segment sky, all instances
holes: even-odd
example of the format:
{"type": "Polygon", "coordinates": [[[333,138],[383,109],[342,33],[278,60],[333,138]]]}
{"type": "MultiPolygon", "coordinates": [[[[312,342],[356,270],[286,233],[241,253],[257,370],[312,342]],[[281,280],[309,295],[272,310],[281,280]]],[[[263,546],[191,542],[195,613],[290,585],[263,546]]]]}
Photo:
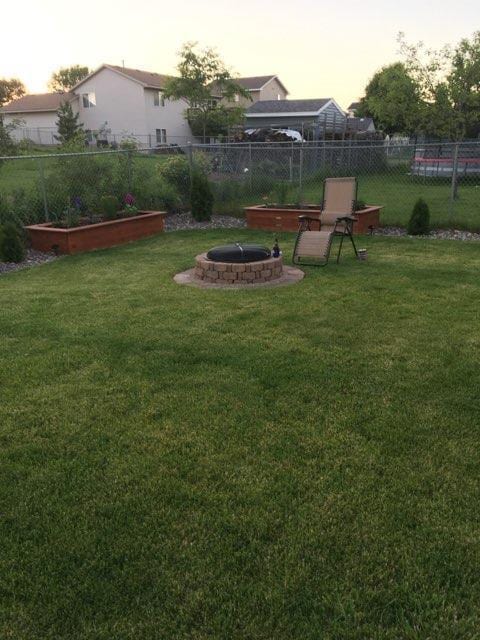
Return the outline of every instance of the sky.
{"type": "Polygon", "coordinates": [[[106,62],[168,74],[174,74],[180,47],[185,41],[197,41],[200,45],[214,47],[228,66],[239,76],[277,74],[290,93],[289,98],[314,98],[333,97],[345,109],[351,101],[360,97],[369,79],[378,68],[399,58],[396,36],[402,30],[409,42],[423,41],[432,48],[470,36],[480,25],[480,0],[396,0],[343,0],[335,2],[322,0],[87,0],[77,3],[55,0],[23,0],[21,4],[6,1],[0,12],[0,77],[17,77],[23,81],[31,94],[46,91],[50,74],[61,67],[79,64],[95,68],[106,62]]]}

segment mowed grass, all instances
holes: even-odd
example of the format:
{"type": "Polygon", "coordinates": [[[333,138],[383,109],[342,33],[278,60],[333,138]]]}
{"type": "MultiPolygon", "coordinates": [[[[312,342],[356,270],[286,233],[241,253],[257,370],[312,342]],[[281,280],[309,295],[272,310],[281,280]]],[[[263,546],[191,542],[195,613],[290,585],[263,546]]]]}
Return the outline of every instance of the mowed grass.
{"type": "MultiPolygon", "coordinates": [[[[191,266],[194,256],[210,246],[232,240],[273,242],[270,233],[222,231],[171,233],[116,249],[61,259],[49,265],[0,277],[0,638],[20,640],[108,640],[245,638],[268,640],[460,639],[477,637],[480,626],[480,496],[479,244],[380,238],[362,239],[370,260],[360,264],[346,251],[341,263],[321,269],[307,268],[304,281],[291,287],[250,290],[201,290],[175,285],[172,275],[191,266]]],[[[294,236],[286,234],[279,240],[289,259],[294,236]]]]}

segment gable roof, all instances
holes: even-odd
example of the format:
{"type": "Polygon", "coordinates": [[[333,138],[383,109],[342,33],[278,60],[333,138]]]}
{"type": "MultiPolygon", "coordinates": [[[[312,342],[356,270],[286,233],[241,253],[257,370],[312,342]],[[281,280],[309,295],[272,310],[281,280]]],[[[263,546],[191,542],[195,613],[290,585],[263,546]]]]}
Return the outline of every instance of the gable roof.
{"type": "Polygon", "coordinates": [[[289,114],[316,115],[331,102],[334,102],[332,98],[324,98],[320,99],[281,100],[258,101],[248,107],[246,111],[247,116],[251,115],[255,116],[275,114],[289,114]]]}
{"type": "Polygon", "coordinates": [[[40,112],[57,111],[63,102],[69,102],[77,96],[69,92],[61,93],[28,94],[14,100],[1,108],[1,113],[15,113],[40,112]]]}
{"type": "Polygon", "coordinates": [[[108,69],[126,77],[142,85],[146,88],[160,89],[164,89],[166,82],[172,77],[167,75],[131,68],[107,64],[103,64],[87,76],[74,86],[72,90],[76,89],[91,78],[104,69],[108,69]]]}
{"type": "Polygon", "coordinates": [[[243,77],[237,78],[233,78],[236,82],[246,89],[250,91],[258,91],[262,89],[266,84],[272,80],[276,79],[277,81],[285,91],[288,95],[288,91],[280,80],[277,75],[268,75],[266,76],[243,77]]]}
{"type": "Polygon", "coordinates": [[[369,117],[347,117],[347,128],[353,131],[364,132],[368,131],[371,126],[373,126],[373,130],[375,130],[375,127],[373,119],[369,117]]]}

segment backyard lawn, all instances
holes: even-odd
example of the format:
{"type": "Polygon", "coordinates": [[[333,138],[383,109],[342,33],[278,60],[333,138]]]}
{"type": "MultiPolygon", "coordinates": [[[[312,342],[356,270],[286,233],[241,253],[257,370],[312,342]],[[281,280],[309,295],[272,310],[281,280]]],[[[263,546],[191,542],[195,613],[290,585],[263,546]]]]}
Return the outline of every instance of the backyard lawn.
{"type": "MultiPolygon", "coordinates": [[[[369,252],[369,262],[357,263],[347,251],[340,265],[307,269],[304,281],[291,287],[248,290],[202,290],[175,285],[172,276],[192,265],[194,256],[209,247],[230,240],[274,241],[271,233],[220,230],[172,233],[119,248],[61,259],[45,266],[0,277],[0,638],[19,640],[263,639],[334,640],[462,639],[478,637],[480,626],[480,378],[479,363],[480,244],[371,237],[361,240],[369,252]]],[[[279,242],[290,258],[294,235],[284,234],[279,242]]]]}

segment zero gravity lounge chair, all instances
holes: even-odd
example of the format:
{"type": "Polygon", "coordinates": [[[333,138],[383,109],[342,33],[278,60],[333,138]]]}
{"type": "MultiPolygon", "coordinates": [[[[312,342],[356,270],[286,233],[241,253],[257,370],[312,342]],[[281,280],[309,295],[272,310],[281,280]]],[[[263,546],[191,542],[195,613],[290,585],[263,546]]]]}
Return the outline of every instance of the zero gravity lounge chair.
{"type": "Polygon", "coordinates": [[[357,192],[357,181],[355,177],[346,177],[344,178],[326,178],[324,184],[322,210],[320,216],[313,216],[303,215],[299,217],[299,228],[293,254],[293,260],[294,264],[325,266],[328,262],[334,237],[341,237],[337,256],[337,264],[339,260],[344,238],[348,237],[352,244],[356,257],[357,251],[353,237],[353,223],[357,220],[353,215],[355,208],[357,192]],[[318,223],[320,230],[311,230],[312,221],[318,223]]]}

